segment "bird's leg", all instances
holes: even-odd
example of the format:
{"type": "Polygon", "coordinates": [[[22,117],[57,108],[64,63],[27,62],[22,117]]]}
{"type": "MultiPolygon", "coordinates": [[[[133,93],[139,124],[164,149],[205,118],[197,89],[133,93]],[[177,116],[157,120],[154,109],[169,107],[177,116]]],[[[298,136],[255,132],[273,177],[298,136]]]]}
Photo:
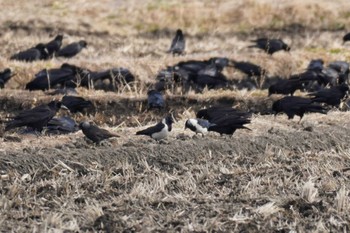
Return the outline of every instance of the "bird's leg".
{"type": "Polygon", "coordinates": [[[302,119],[302,116],[301,116],[298,122],[299,125],[302,119]]]}

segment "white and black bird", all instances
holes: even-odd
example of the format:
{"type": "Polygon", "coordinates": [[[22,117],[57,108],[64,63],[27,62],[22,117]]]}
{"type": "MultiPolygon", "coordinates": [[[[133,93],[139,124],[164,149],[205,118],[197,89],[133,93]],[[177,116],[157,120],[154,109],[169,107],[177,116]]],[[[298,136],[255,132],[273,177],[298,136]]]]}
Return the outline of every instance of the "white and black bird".
{"type": "Polygon", "coordinates": [[[207,120],[203,119],[188,119],[185,124],[185,129],[187,129],[187,128],[191,130],[197,134],[201,134],[204,136],[208,131],[210,127],[216,125],[211,123],[207,120]]]}
{"type": "Polygon", "coordinates": [[[57,52],[58,52],[62,45],[63,35],[57,35],[56,37],[45,45],[48,53],[49,57],[51,57],[57,52]]]}
{"type": "Polygon", "coordinates": [[[178,29],[176,32],[176,34],[172,41],[170,48],[167,52],[170,53],[174,54],[173,55],[177,54],[180,55],[184,53],[185,47],[185,38],[181,29],[178,29]]]}
{"type": "Polygon", "coordinates": [[[158,141],[159,140],[166,139],[169,133],[172,129],[173,118],[169,115],[160,122],[154,126],[152,126],[144,130],[143,130],[136,132],[136,135],[146,135],[158,141]]]}

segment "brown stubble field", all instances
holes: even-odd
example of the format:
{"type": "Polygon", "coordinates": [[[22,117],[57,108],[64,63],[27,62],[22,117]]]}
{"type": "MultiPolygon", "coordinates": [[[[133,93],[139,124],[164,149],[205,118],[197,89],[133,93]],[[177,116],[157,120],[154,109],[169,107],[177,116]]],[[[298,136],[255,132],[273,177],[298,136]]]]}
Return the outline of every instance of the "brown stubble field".
{"type": "MultiPolygon", "coordinates": [[[[173,112],[176,120],[171,136],[166,142],[158,143],[150,139],[133,135],[136,131],[159,120],[164,115],[145,111],[147,89],[152,85],[159,70],[183,60],[206,59],[215,56],[225,56],[231,59],[251,61],[267,69],[270,76],[279,75],[287,76],[302,71],[311,59],[322,58],[326,62],[337,60],[350,60],[350,45],[342,45],[341,37],[350,29],[350,6],[347,1],[275,1],[271,0],[227,1],[140,1],[104,0],[50,1],[0,1],[0,6],[4,9],[0,15],[0,69],[10,66],[17,74],[0,93],[1,118],[61,96],[53,97],[40,92],[26,92],[23,87],[40,69],[57,67],[66,62],[94,70],[101,70],[113,67],[126,67],[136,75],[136,83],[116,92],[108,92],[78,89],[80,95],[94,102],[96,109],[84,115],[71,115],[77,120],[93,120],[99,125],[122,136],[97,147],[84,139],[82,132],[63,136],[40,136],[12,133],[2,134],[0,153],[0,232],[217,232],[348,232],[350,227],[349,207],[350,173],[350,133],[349,112],[333,110],[327,115],[307,114],[299,125],[296,119],[289,121],[285,117],[254,114],[248,130],[239,130],[230,138],[211,133],[203,138],[184,130],[184,122],[200,108],[219,103],[228,103],[243,110],[266,111],[279,96],[268,98],[266,90],[206,90],[202,93],[174,91],[166,92],[167,110],[173,112]],[[47,41],[59,32],[65,34],[64,44],[85,38],[89,47],[75,58],[26,63],[7,60],[11,54],[40,42],[47,41]],[[282,37],[292,48],[290,53],[277,53],[271,56],[247,47],[250,40],[260,36],[282,37]],[[176,28],[183,28],[187,37],[186,56],[173,57],[165,53],[176,28]]],[[[244,75],[229,67],[224,72],[230,80],[245,79],[244,75]]]]}

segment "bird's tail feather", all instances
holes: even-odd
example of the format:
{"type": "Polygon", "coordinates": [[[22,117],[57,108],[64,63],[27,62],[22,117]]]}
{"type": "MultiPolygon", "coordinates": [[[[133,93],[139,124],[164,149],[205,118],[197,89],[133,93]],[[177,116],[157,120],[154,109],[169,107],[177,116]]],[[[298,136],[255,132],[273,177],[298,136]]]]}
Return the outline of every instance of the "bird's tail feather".
{"type": "Polygon", "coordinates": [[[246,48],[257,48],[259,46],[255,45],[251,45],[246,48]]]}
{"type": "Polygon", "coordinates": [[[323,107],[319,105],[312,105],[308,108],[308,112],[312,112],[324,114],[327,114],[327,110],[323,107]]]}
{"type": "Polygon", "coordinates": [[[20,126],[17,121],[9,121],[11,122],[7,122],[7,123],[4,130],[7,131],[8,131],[15,128],[20,126]]]}
{"type": "Polygon", "coordinates": [[[142,131],[138,131],[137,130],[136,135],[145,135],[145,130],[140,130],[142,131]]]}

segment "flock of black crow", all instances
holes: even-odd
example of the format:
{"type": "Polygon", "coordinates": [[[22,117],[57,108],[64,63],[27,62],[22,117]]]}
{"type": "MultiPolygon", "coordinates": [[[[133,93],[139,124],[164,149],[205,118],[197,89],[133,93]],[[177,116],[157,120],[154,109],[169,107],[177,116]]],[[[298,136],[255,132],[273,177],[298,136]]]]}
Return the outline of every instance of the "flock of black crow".
{"type": "MultiPolygon", "coordinates": [[[[50,134],[62,134],[75,132],[81,129],[85,136],[96,143],[118,135],[98,127],[92,122],[85,121],[78,124],[70,117],[54,117],[61,107],[73,113],[81,112],[93,107],[93,103],[77,95],[75,88],[80,87],[110,90],[115,90],[122,85],[131,85],[135,78],[129,70],[121,67],[100,71],[94,71],[65,63],[58,68],[41,70],[36,74],[34,79],[25,85],[26,90],[53,90],[46,94],[53,95],[60,94],[64,95],[61,101],[55,101],[26,110],[21,111],[17,115],[8,117],[5,121],[5,132],[23,126],[38,132],[44,131],[50,134]]],[[[306,112],[314,112],[326,114],[330,107],[339,107],[340,103],[346,98],[349,90],[349,63],[344,61],[334,61],[325,66],[322,59],[311,60],[304,72],[292,75],[288,78],[274,78],[268,86],[268,95],[278,94],[287,95],[273,103],[270,113],[285,113],[290,120],[299,115],[300,121],[306,112]],[[296,90],[308,92],[307,97],[292,96],[296,90]]],[[[267,71],[259,66],[249,62],[231,60],[225,57],[213,57],[207,60],[197,60],[183,61],[160,71],[156,77],[157,81],[148,92],[148,110],[156,109],[161,110],[166,106],[162,92],[170,87],[179,86],[185,90],[193,89],[200,92],[204,89],[229,88],[233,85],[222,72],[227,67],[232,67],[246,74],[247,78],[267,76],[267,71]]],[[[216,106],[199,110],[195,118],[186,120],[185,128],[204,135],[209,131],[231,135],[238,129],[248,129],[245,125],[251,122],[251,113],[224,106],[216,106]]],[[[87,47],[87,42],[83,40],[62,47],[64,37],[58,34],[53,40],[47,43],[41,43],[32,48],[14,54],[10,59],[29,62],[57,57],[71,58],[87,47]]],[[[137,132],[136,135],[146,135],[156,140],[161,140],[166,138],[172,129],[173,116],[168,115],[156,125],[137,132]]],[[[280,39],[264,38],[250,41],[254,44],[248,47],[260,49],[271,55],[279,51],[285,51],[290,52],[290,47],[280,39]]],[[[182,30],[178,29],[168,52],[174,55],[182,55],[185,51],[185,38],[182,30]]],[[[8,67],[0,75],[0,88],[4,88],[5,84],[14,75],[8,67]]],[[[350,41],[350,33],[343,37],[343,42],[350,41]]]]}

